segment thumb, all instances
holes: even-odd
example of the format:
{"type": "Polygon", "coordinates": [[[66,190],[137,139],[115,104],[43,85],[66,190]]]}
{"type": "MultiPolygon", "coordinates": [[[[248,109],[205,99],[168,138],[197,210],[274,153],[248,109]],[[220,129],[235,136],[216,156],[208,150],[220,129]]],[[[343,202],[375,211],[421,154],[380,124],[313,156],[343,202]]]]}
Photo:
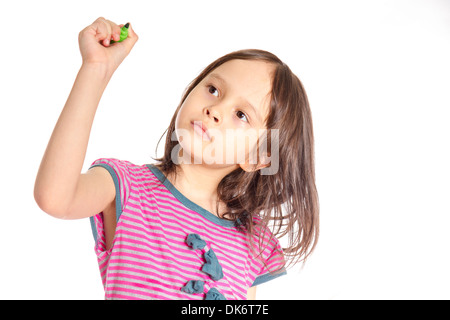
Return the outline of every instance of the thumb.
{"type": "Polygon", "coordinates": [[[122,41],[122,43],[125,47],[128,53],[130,52],[135,44],[138,40],[139,37],[138,36],[135,32],[130,22],[128,29],[128,35],[126,39],[122,41]]]}
{"type": "Polygon", "coordinates": [[[137,41],[138,40],[138,36],[137,35],[130,24],[128,28],[128,34],[126,39],[125,39],[121,42],[117,42],[113,43],[110,47],[111,52],[113,52],[115,63],[117,68],[128,55],[137,41]]]}

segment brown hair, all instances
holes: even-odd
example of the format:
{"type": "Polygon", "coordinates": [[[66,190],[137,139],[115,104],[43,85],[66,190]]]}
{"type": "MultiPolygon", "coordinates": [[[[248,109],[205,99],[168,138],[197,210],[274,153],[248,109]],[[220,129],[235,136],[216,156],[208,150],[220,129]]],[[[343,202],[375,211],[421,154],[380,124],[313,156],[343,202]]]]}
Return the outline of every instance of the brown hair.
{"type": "MultiPolygon", "coordinates": [[[[265,61],[274,64],[275,70],[273,74],[270,107],[266,122],[267,132],[271,129],[279,129],[279,159],[278,170],[275,174],[263,175],[258,171],[248,172],[238,168],[223,178],[218,186],[217,192],[219,200],[226,204],[228,211],[222,216],[234,221],[247,232],[250,240],[261,228],[266,229],[270,223],[273,235],[279,238],[287,235],[288,246],[283,249],[285,257],[290,261],[289,265],[306,260],[316,245],[319,232],[319,206],[318,195],[315,183],[314,143],[312,117],[307,96],[301,82],[288,66],[272,53],[256,49],[247,49],[229,53],[208,65],[187,87],[168,127],[157,144],[167,131],[164,156],[160,158],[152,158],[160,162],[157,166],[167,175],[176,173],[176,164],[172,162],[171,154],[178,141],[172,141],[171,137],[175,130],[175,121],[180,108],[191,91],[213,70],[228,61],[236,59],[265,61]],[[260,217],[260,226],[255,228],[255,215],[260,217]]],[[[260,251],[263,237],[259,237],[260,251]]],[[[271,143],[270,134],[266,145],[271,143]]]]}

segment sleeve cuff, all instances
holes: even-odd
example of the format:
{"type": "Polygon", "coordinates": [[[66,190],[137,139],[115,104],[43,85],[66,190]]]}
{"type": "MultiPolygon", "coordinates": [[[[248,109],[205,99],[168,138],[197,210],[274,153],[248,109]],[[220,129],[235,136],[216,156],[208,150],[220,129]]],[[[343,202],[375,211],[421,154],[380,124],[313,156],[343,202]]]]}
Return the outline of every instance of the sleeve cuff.
{"type": "MultiPolygon", "coordinates": [[[[120,195],[120,186],[118,177],[116,173],[113,168],[106,164],[102,163],[94,165],[93,165],[88,169],[99,166],[105,168],[111,175],[113,179],[115,187],[116,193],[115,201],[116,207],[116,221],[118,222],[122,212],[122,205],[120,195]]],[[[90,222],[93,235],[95,242],[96,244],[98,239],[98,235],[97,228],[95,222],[95,216],[91,216],[90,218],[90,222]]]]}
{"type": "Polygon", "coordinates": [[[274,279],[287,274],[287,270],[283,269],[273,274],[268,273],[261,275],[257,277],[256,278],[251,286],[252,287],[256,286],[274,279]]]}

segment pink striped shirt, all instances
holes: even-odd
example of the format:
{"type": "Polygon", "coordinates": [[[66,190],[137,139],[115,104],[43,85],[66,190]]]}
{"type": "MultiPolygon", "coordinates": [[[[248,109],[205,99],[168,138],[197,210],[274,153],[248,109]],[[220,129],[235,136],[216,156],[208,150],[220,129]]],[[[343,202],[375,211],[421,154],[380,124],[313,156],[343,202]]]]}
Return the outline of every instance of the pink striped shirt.
{"type": "MultiPolygon", "coordinates": [[[[265,243],[262,258],[266,264],[252,254],[245,234],[236,228],[234,222],[220,218],[191,201],[176,189],[158,168],[151,164],[143,165],[136,165],[126,161],[109,158],[104,158],[94,161],[91,167],[100,166],[108,170],[114,181],[116,192],[116,211],[117,225],[112,247],[106,251],[105,234],[102,212],[90,218],[101,277],[105,291],[105,299],[204,299],[209,290],[215,287],[227,300],[236,299],[246,299],[248,288],[273,279],[286,273],[285,269],[281,268],[284,262],[283,252],[279,243],[275,237],[265,243]],[[213,250],[223,272],[223,277],[216,281],[201,269],[205,264],[205,255],[209,250],[213,250]],[[180,290],[191,280],[201,280],[204,285],[200,293],[190,293],[180,290]],[[201,249],[193,249],[188,245],[186,240],[189,234],[196,234],[207,244],[201,249]]],[[[267,230],[267,241],[270,234],[267,230]]]]}

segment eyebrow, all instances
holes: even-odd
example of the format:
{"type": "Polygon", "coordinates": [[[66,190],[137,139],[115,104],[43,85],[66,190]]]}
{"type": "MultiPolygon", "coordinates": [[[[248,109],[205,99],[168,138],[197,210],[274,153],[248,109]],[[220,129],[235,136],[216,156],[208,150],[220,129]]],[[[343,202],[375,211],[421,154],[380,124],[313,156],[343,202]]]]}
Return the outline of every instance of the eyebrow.
{"type": "MultiPolygon", "coordinates": [[[[217,79],[223,86],[227,87],[227,83],[224,78],[222,78],[219,74],[215,73],[212,73],[208,76],[217,79]]],[[[244,100],[248,106],[252,109],[253,113],[255,114],[257,119],[262,123],[262,120],[259,114],[256,109],[248,100],[244,99],[244,100]]]]}

